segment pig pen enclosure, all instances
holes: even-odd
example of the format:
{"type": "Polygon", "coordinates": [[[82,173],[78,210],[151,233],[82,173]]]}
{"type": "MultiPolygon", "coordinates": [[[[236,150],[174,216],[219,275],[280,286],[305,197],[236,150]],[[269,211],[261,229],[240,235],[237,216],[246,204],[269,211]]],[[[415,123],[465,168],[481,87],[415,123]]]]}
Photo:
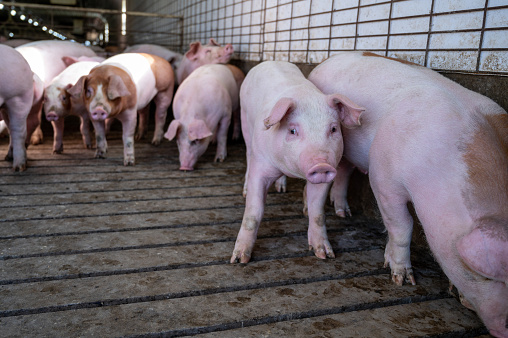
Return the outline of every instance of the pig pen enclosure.
{"type": "MultiPolygon", "coordinates": [[[[269,192],[252,259],[247,265],[229,264],[244,210],[242,190],[246,167],[244,142],[229,142],[228,157],[224,163],[213,163],[215,146],[210,147],[192,172],[180,172],[176,143],[165,140],[159,148],[149,144],[150,136],[136,143],[136,166],[124,167],[121,133],[117,127],[109,134],[107,159],[94,159],[94,151],[83,148],[77,120],[71,119],[67,122],[63,154],[52,154],[52,127],[43,121],[45,143],[27,148],[28,169],[21,173],[12,173],[9,162],[0,162],[0,336],[176,336],[201,335],[224,337],[278,336],[313,337],[466,337],[489,336],[476,314],[462,306],[425,244],[423,231],[416,226],[411,254],[417,285],[396,286],[391,282],[389,269],[383,267],[386,236],[366,175],[355,172],[349,191],[353,217],[340,220],[327,205],[326,216],[329,238],[337,258],[320,260],[307,250],[307,219],[302,213],[303,180],[289,179],[287,193],[269,192]]],[[[423,0],[392,1],[372,0],[263,0],[241,1],[211,0],[181,1],[127,1],[126,11],[161,14],[154,17],[127,15],[126,33],[119,44],[156,43],[182,53],[193,40],[206,41],[213,36],[220,44],[232,43],[236,53],[232,62],[246,72],[262,60],[282,60],[296,63],[306,75],[314,66],[340,50],[366,50],[390,57],[398,57],[436,69],[460,83],[497,101],[505,110],[508,106],[506,95],[508,67],[508,4],[503,0],[469,0],[457,1],[423,0]]],[[[0,157],[7,152],[9,138],[0,138],[0,157]]],[[[103,14],[113,22],[115,14],[103,14]]]]}

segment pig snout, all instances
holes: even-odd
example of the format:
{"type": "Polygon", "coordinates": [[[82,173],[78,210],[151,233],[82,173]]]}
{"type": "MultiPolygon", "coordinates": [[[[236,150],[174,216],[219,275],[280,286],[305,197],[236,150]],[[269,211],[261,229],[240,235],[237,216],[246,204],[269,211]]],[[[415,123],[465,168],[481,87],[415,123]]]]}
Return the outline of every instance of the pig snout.
{"type": "Polygon", "coordinates": [[[225,56],[229,56],[233,54],[234,50],[233,46],[231,44],[227,44],[225,47],[224,51],[225,55],[225,56]]]}
{"type": "Polygon", "coordinates": [[[330,165],[326,163],[318,163],[309,169],[306,174],[306,178],[309,182],[313,184],[328,183],[332,181],[335,177],[337,172],[335,168],[330,165]]]}
{"type": "Polygon", "coordinates": [[[187,166],[181,165],[179,169],[181,171],[192,171],[195,169],[191,166],[187,166]]]}
{"type": "Polygon", "coordinates": [[[46,119],[49,121],[56,121],[60,118],[59,117],[54,111],[51,111],[46,114],[46,119]]]}
{"type": "Polygon", "coordinates": [[[91,113],[91,117],[93,120],[100,121],[106,120],[107,116],[108,118],[108,113],[102,108],[95,108],[91,113]]]}

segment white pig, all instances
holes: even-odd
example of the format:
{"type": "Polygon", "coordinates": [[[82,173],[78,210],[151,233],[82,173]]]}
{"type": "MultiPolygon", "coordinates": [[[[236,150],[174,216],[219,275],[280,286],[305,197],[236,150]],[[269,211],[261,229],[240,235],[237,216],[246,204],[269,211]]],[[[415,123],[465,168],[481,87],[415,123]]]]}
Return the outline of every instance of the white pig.
{"type": "Polygon", "coordinates": [[[177,84],[180,85],[194,70],[203,65],[208,64],[215,64],[219,63],[224,64],[229,62],[234,51],[232,44],[227,44],[223,47],[210,37],[208,45],[203,45],[198,41],[191,43],[190,48],[183,57],[176,71],[177,84]]]}
{"type": "Polygon", "coordinates": [[[53,153],[63,153],[63,141],[64,121],[65,117],[72,115],[78,116],[81,120],[80,130],[83,138],[84,146],[88,149],[92,149],[92,141],[90,135],[90,119],[82,97],[73,97],[67,91],[83,76],[88,75],[92,68],[98,65],[100,62],[88,61],[81,61],[72,64],[68,67],[56,77],[52,81],[45,90],[44,99],[44,110],[46,119],[52,123],[54,131],[53,153]]]}
{"type": "Polygon", "coordinates": [[[13,160],[13,170],[18,171],[24,171],[26,168],[26,152],[25,141],[27,134],[27,118],[31,108],[34,96],[34,89],[33,74],[26,60],[17,52],[12,47],[0,45],[0,55],[2,55],[2,62],[0,62],[0,117],[5,121],[10,133],[10,140],[9,149],[5,160],[13,160]]]}
{"type": "Polygon", "coordinates": [[[305,179],[308,183],[306,192],[309,205],[309,221],[308,240],[309,246],[318,258],[335,257],[327,237],[325,223],[324,206],[330,185],[335,176],[336,168],[343,153],[343,145],[340,127],[341,123],[350,129],[360,124],[359,120],[362,109],[345,97],[337,94],[325,95],[306,79],[298,68],[291,63],[279,61],[266,61],[251,69],[244,80],[240,91],[242,130],[247,149],[247,169],[245,179],[246,205],[242,223],[236,242],[231,262],[247,263],[250,259],[259,226],[264,210],[264,205],[268,188],[273,182],[283,175],[305,179]]]}
{"type": "Polygon", "coordinates": [[[174,69],[177,69],[183,57],[183,55],[179,53],[172,51],[166,47],[154,44],[137,44],[127,47],[124,51],[124,53],[146,53],[158,56],[167,60],[171,64],[174,69]]]}
{"type": "MultiPolygon", "coordinates": [[[[123,129],[124,157],[124,165],[135,165],[134,146],[134,136],[137,119],[137,112],[140,113],[140,128],[144,126],[141,117],[147,118],[150,100],[154,99],[156,106],[156,123],[152,144],[159,145],[164,134],[163,130],[168,108],[172,100],[174,87],[174,74],[171,66],[167,61],[157,56],[143,53],[127,53],[114,56],[104,61],[91,70],[90,74],[81,77],[68,91],[74,97],[82,96],[95,129],[97,146],[96,158],[104,158],[107,151],[107,144],[105,134],[105,120],[109,118],[116,118],[121,121],[123,129]]],[[[143,134],[143,130],[137,132],[143,134]]]]}
{"type": "MultiPolygon", "coordinates": [[[[463,296],[463,304],[476,311],[494,336],[508,338],[508,114],[492,100],[467,89],[429,69],[376,56],[372,53],[350,52],[333,56],[314,69],[308,78],[325,93],[340,92],[366,108],[360,128],[343,131],[345,142],[344,157],[361,170],[369,173],[370,183],[379,206],[389,237],[385,252],[385,263],[391,267],[393,281],[401,286],[405,278],[415,284],[410,259],[410,249],[413,221],[407,207],[408,202],[413,203],[417,215],[422,224],[430,248],[445,273],[463,296]]],[[[348,170],[338,172],[333,193],[336,197],[336,208],[345,208],[348,170]]]]}
{"type": "Polygon", "coordinates": [[[171,140],[176,137],[180,156],[180,170],[188,171],[193,170],[198,159],[206,150],[211,140],[216,140],[217,146],[215,161],[224,161],[227,155],[227,133],[231,121],[232,111],[237,110],[239,106],[239,89],[233,73],[228,66],[220,64],[211,64],[200,67],[187,77],[179,87],[175,95],[173,106],[173,111],[175,119],[171,122],[165,135],[167,139],[171,140]]]}
{"type": "MultiPolygon", "coordinates": [[[[75,42],[54,40],[42,40],[23,44],[15,49],[22,54],[29,64],[32,70],[39,78],[43,84],[43,88],[47,87],[52,80],[68,66],[64,57],[68,56],[73,57],[94,57],[97,55],[91,49],[75,42]]],[[[43,139],[42,131],[38,125],[33,135],[29,129],[28,134],[32,144],[37,144],[42,143],[43,139]]],[[[40,125],[41,114],[42,110],[37,112],[40,125]]]]}

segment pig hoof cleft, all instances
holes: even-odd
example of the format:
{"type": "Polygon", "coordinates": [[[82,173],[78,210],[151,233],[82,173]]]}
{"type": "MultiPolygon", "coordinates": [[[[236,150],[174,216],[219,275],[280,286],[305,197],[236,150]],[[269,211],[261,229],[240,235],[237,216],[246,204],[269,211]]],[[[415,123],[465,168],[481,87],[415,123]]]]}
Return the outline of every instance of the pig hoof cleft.
{"type": "Polygon", "coordinates": [[[235,263],[245,264],[249,262],[251,257],[252,256],[248,253],[237,251],[235,251],[232,256],[230,260],[230,263],[234,264],[235,263]]]}
{"type": "Polygon", "coordinates": [[[392,280],[396,285],[401,286],[406,282],[407,283],[411,283],[411,285],[416,285],[416,282],[414,277],[412,268],[406,268],[404,273],[398,273],[392,272],[392,280]]]}

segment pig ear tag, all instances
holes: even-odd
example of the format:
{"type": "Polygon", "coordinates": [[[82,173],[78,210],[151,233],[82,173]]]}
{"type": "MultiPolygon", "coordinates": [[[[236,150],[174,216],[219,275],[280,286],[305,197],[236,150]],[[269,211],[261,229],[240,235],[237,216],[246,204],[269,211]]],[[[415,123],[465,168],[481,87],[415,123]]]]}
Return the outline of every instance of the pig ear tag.
{"type": "Polygon", "coordinates": [[[289,113],[295,109],[295,102],[290,98],[281,98],[275,105],[272,110],[269,116],[263,120],[266,129],[270,128],[274,125],[278,123],[289,113]]]}

